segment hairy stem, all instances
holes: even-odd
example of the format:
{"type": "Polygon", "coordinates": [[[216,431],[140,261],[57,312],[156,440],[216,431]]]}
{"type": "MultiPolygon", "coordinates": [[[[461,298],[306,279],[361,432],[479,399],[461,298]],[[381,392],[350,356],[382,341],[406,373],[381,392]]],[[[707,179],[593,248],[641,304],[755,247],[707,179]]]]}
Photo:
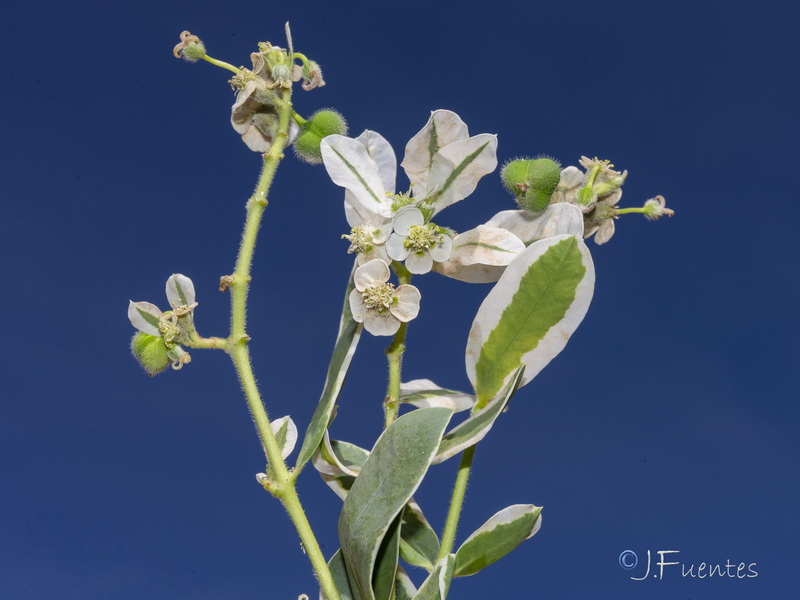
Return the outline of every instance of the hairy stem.
{"type": "Polygon", "coordinates": [[[268,416],[255,381],[247,345],[249,338],[246,332],[246,311],[252,261],[257,235],[267,202],[268,193],[288,139],[289,122],[291,111],[290,90],[284,90],[280,108],[278,132],[270,149],[264,156],[263,168],[256,188],[247,205],[247,215],[236,265],[229,284],[231,295],[231,334],[227,341],[227,351],[231,357],[243,388],[248,406],[267,457],[274,480],[265,483],[264,487],[280,500],[294,524],[327,600],[340,600],[339,595],[321,550],[307,519],[296,490],[295,483],[281,456],[281,449],[271,429],[268,416]]]}
{"type": "Polygon", "coordinates": [[[457,528],[462,508],[474,455],[476,446],[474,445],[466,449],[462,455],[452,495],[441,543],[438,559],[440,560],[452,552],[457,528]]]}

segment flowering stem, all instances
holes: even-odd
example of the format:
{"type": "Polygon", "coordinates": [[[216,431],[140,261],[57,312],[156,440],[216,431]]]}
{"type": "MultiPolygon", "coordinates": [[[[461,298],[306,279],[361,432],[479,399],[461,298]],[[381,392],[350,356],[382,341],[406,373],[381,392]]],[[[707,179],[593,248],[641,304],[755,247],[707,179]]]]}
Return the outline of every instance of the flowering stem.
{"type": "Polygon", "coordinates": [[[614,209],[616,215],[636,213],[644,214],[646,215],[650,213],[647,207],[631,207],[627,208],[614,209]]]}
{"type": "Polygon", "coordinates": [[[440,560],[452,552],[454,544],[456,532],[462,508],[474,455],[476,446],[474,445],[466,449],[462,455],[453,491],[440,547],[438,558],[440,560]]]}
{"type": "Polygon", "coordinates": [[[316,574],[325,597],[329,600],[340,600],[339,595],[321,550],[308,521],[297,493],[294,480],[281,456],[281,449],[273,432],[254,377],[247,344],[249,339],[245,329],[246,307],[253,253],[262,216],[267,204],[267,195],[288,139],[288,132],[291,109],[290,90],[284,90],[279,115],[278,132],[270,149],[264,156],[263,168],[256,188],[247,205],[247,216],[234,273],[230,279],[229,287],[231,292],[231,334],[227,341],[227,351],[231,357],[243,388],[249,409],[266,454],[273,477],[264,487],[279,498],[294,524],[316,574]]]}
{"type": "Polygon", "coordinates": [[[214,65],[228,70],[238,75],[242,72],[237,68],[229,63],[216,59],[204,54],[202,58],[208,62],[214,65]]]}
{"type": "Polygon", "coordinates": [[[386,429],[397,417],[400,404],[400,389],[402,365],[402,357],[405,350],[405,339],[408,323],[401,323],[400,327],[394,337],[391,344],[385,351],[387,356],[389,371],[389,378],[386,398],[384,402],[385,424],[386,429]]]}

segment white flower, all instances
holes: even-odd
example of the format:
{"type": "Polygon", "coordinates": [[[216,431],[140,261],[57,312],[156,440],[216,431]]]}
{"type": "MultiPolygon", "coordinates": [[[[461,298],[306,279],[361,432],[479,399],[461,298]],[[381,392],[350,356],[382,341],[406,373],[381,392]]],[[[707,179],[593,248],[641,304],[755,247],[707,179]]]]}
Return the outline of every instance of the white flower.
{"type": "Polygon", "coordinates": [[[418,208],[405,208],[400,211],[393,221],[393,232],[388,240],[386,250],[389,257],[397,261],[405,261],[406,268],[413,274],[423,274],[430,271],[434,262],[443,262],[450,258],[452,250],[452,239],[446,231],[432,223],[425,223],[425,217],[418,208]]]}
{"type": "MultiPolygon", "coordinates": [[[[351,251],[362,253],[361,247],[369,247],[373,253],[358,262],[363,265],[371,257],[385,259],[379,249],[388,237],[387,228],[400,209],[406,207],[417,207],[424,218],[423,226],[438,212],[472,193],[481,177],[493,171],[497,165],[496,153],[497,137],[486,133],[470,137],[466,126],[456,114],[446,110],[438,110],[433,112],[426,126],[409,141],[402,165],[411,183],[411,195],[394,193],[397,161],[391,147],[383,137],[373,131],[366,131],[356,139],[338,135],[327,136],[321,143],[322,159],[331,178],[337,185],[345,188],[345,213],[351,228],[351,251]]],[[[439,250],[433,253],[440,256],[443,251],[439,250]]],[[[414,268],[423,268],[420,263],[414,268]]]]}
{"type": "Polygon", "coordinates": [[[172,274],[166,282],[166,293],[169,303],[173,310],[166,315],[156,306],[148,302],[129,302],[128,315],[130,322],[135,328],[144,333],[160,337],[164,334],[167,344],[177,335],[177,327],[175,322],[177,318],[192,313],[197,304],[195,300],[195,289],[192,280],[181,274],[172,274]]]}
{"type": "Polygon", "coordinates": [[[386,263],[378,258],[357,268],[354,277],[355,288],[348,298],[354,321],[364,324],[365,329],[373,335],[394,335],[400,327],[401,322],[407,322],[416,317],[419,311],[420,294],[416,287],[409,285],[401,285],[396,288],[388,282],[391,273],[386,263]]]}

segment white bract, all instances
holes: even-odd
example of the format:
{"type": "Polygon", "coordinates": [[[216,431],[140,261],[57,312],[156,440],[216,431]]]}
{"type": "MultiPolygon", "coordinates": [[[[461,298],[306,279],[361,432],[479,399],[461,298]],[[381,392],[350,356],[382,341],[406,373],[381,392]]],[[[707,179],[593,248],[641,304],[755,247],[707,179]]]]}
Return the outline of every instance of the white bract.
{"type": "Polygon", "coordinates": [[[426,228],[435,214],[472,193],[481,177],[493,171],[497,165],[496,153],[497,140],[495,135],[483,134],[470,137],[467,127],[455,113],[444,110],[433,111],[427,125],[407,143],[402,165],[410,181],[411,194],[395,194],[396,157],[388,142],[376,132],[366,131],[356,139],[338,135],[327,136],[321,143],[322,160],[332,180],[345,189],[345,214],[352,229],[347,238],[351,243],[350,252],[359,252],[359,264],[364,265],[373,258],[385,260],[406,260],[406,265],[412,273],[427,273],[434,262],[446,261],[450,254],[448,238],[438,227],[426,228]],[[393,223],[394,232],[404,240],[391,242],[392,252],[382,248],[389,238],[393,223]],[[406,245],[414,226],[415,236],[431,238],[406,245]],[[399,211],[408,206],[402,218],[399,211]],[[412,207],[417,213],[408,214],[412,207]]]}
{"type": "Polygon", "coordinates": [[[166,293],[169,303],[173,310],[171,314],[166,315],[154,304],[147,302],[129,302],[128,315],[130,321],[135,328],[149,335],[160,336],[164,335],[167,343],[171,342],[170,336],[177,335],[177,328],[173,316],[178,317],[193,313],[194,308],[197,304],[195,300],[195,289],[192,280],[181,274],[172,274],[166,282],[166,293]]]}
{"type": "Polygon", "coordinates": [[[401,285],[395,289],[393,284],[387,283],[391,273],[386,263],[376,258],[355,270],[354,278],[355,288],[348,298],[354,321],[364,324],[365,329],[374,335],[394,335],[400,327],[401,322],[408,322],[417,316],[421,296],[417,288],[411,285],[401,285]]]}

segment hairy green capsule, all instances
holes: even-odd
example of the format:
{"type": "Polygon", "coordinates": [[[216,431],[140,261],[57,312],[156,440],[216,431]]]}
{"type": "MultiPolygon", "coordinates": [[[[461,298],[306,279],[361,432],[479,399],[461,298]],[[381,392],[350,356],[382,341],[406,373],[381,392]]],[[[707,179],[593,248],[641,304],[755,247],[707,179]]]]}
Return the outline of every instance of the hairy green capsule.
{"type": "Polygon", "coordinates": [[[533,212],[540,212],[548,206],[550,199],[560,180],[560,165],[555,161],[549,158],[539,158],[537,159],[517,159],[506,164],[501,171],[501,178],[504,185],[514,196],[519,206],[524,209],[533,212]]]}
{"type": "Polygon", "coordinates": [[[168,350],[162,338],[141,332],[137,332],[133,337],[131,343],[131,350],[134,356],[150,377],[164,371],[173,361],[168,355],[168,350]]]}
{"type": "Polygon", "coordinates": [[[313,114],[303,126],[294,142],[294,147],[297,157],[310,164],[320,164],[322,160],[320,145],[323,138],[333,134],[346,135],[348,130],[346,121],[342,115],[332,110],[320,110],[313,114]]]}

